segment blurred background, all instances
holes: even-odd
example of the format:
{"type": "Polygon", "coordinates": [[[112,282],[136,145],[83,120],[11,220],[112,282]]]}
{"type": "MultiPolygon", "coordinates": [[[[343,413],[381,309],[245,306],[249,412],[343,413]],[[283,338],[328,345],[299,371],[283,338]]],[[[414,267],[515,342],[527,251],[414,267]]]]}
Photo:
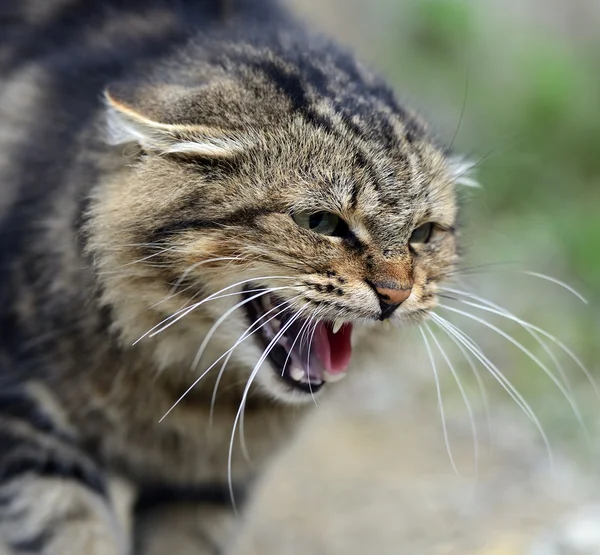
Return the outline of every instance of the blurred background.
{"type": "MultiPolygon", "coordinates": [[[[462,241],[466,253],[463,266],[474,268],[454,286],[485,296],[528,321],[541,326],[572,348],[589,370],[596,374],[600,366],[600,286],[600,3],[594,0],[315,0],[293,0],[294,4],[305,16],[356,50],[365,62],[377,68],[390,80],[405,103],[422,114],[442,141],[473,162],[481,188],[464,190],[463,230],[462,241]],[[558,285],[521,272],[537,272],[562,281],[578,290],[589,301],[587,305],[558,285]]],[[[523,394],[546,398],[557,388],[538,365],[498,335],[484,333],[484,327],[453,314],[450,320],[474,333],[484,349],[523,394]]],[[[565,377],[578,392],[578,401],[585,404],[592,387],[573,360],[564,362],[565,377]]],[[[554,403],[543,402],[539,410],[556,425],[568,428],[570,405],[555,398],[554,403]]],[[[526,331],[505,321],[502,327],[550,366],[547,353],[526,331]]],[[[487,313],[462,307],[496,324],[502,321],[487,313]]]]}
{"type": "MultiPolygon", "coordinates": [[[[330,408],[321,407],[301,438],[282,459],[256,501],[266,517],[256,516],[253,532],[243,538],[244,545],[268,552],[267,531],[279,527],[278,553],[568,553],[527,547],[544,527],[564,520],[568,512],[597,499],[595,487],[600,400],[581,366],[600,379],[600,44],[600,3],[596,0],[289,0],[308,19],[358,52],[361,58],[386,76],[409,106],[424,115],[442,140],[474,162],[481,188],[464,190],[463,235],[467,271],[453,286],[491,300],[556,337],[579,361],[546,336],[535,336],[510,320],[459,302],[443,302],[484,319],[523,345],[522,349],[482,323],[440,308],[437,312],[470,334],[530,405],[557,460],[554,464],[538,428],[483,369],[484,394],[462,352],[437,329],[436,335],[462,383],[471,407],[468,411],[445,358],[429,338],[440,378],[448,442],[461,478],[453,471],[443,432],[431,365],[419,331],[402,331],[396,364],[354,377],[330,408]],[[328,541],[294,536],[294,529],[314,530],[314,521],[330,523],[328,541]],[[564,287],[526,271],[544,274],[572,286],[588,300],[587,305],[564,287]],[[473,470],[472,419],[478,428],[479,470],[473,470]]],[[[600,517],[591,529],[600,529],[600,517]]]]}

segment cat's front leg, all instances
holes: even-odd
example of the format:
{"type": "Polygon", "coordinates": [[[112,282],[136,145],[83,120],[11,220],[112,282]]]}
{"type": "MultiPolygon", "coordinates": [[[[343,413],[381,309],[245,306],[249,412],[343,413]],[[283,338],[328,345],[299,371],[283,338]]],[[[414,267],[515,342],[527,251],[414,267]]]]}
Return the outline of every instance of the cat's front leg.
{"type": "Polygon", "coordinates": [[[24,394],[4,394],[0,395],[0,555],[38,554],[43,555],[130,555],[129,519],[133,490],[126,482],[108,477],[78,446],[69,435],[65,433],[24,394]]]}
{"type": "MultiPolygon", "coordinates": [[[[4,487],[0,490],[0,541],[8,554],[79,555],[129,555],[129,541],[128,532],[116,516],[106,499],[76,481],[56,477],[54,478],[32,475],[13,480],[10,486],[4,487]]],[[[4,553],[0,547],[0,554],[4,553]]]]}

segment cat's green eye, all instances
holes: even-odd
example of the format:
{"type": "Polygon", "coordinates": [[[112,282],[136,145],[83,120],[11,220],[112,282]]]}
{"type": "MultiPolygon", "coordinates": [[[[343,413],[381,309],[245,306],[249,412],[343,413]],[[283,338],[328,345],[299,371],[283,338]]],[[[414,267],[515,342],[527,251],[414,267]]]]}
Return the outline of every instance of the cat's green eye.
{"type": "Polygon", "coordinates": [[[347,224],[338,216],[332,213],[321,211],[312,213],[305,211],[296,213],[292,215],[293,220],[301,227],[323,235],[334,236],[341,236],[347,228],[347,224]]]}
{"type": "Polygon", "coordinates": [[[427,243],[430,239],[432,235],[434,227],[434,223],[426,223],[416,228],[413,232],[409,239],[409,244],[423,243],[427,243]]]}

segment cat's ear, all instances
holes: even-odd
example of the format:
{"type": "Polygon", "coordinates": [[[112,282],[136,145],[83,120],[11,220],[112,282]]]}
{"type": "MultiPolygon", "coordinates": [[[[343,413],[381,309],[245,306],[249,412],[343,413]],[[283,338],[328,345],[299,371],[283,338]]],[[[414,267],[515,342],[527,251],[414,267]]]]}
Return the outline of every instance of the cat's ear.
{"type": "Polygon", "coordinates": [[[207,157],[231,157],[250,146],[247,138],[239,134],[208,126],[170,123],[163,123],[142,109],[133,107],[120,98],[110,90],[105,90],[106,114],[106,139],[109,144],[116,145],[136,143],[145,151],[156,152],[162,154],[177,154],[207,157]]]}
{"type": "Polygon", "coordinates": [[[477,164],[471,160],[457,156],[448,159],[448,163],[452,180],[455,184],[467,187],[480,187],[479,182],[475,179],[474,174],[475,174],[474,170],[477,164]]]}

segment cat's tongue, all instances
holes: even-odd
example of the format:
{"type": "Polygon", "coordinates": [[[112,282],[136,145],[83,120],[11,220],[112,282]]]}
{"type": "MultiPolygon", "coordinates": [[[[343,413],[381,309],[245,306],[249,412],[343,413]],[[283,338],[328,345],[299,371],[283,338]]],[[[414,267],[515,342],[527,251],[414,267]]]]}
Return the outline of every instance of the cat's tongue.
{"type": "Polygon", "coordinates": [[[330,375],[338,375],[345,372],[350,362],[352,349],[351,344],[352,324],[343,324],[336,334],[333,331],[332,324],[320,322],[316,326],[313,338],[312,348],[323,367],[330,375]]]}

